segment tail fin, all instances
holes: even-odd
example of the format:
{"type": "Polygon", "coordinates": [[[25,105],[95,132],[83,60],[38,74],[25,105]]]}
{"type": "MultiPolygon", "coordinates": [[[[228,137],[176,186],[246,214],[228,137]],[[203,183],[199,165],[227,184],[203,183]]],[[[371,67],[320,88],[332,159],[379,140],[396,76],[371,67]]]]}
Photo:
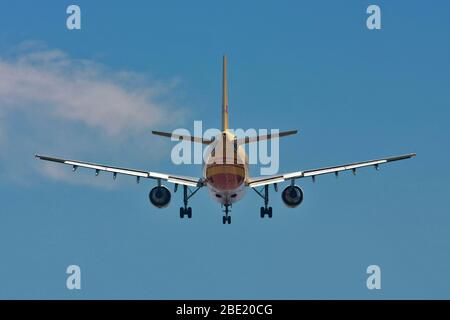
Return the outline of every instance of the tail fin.
{"type": "Polygon", "coordinates": [[[222,102],[222,130],[224,131],[228,129],[229,128],[228,121],[228,93],[227,72],[227,57],[223,55],[223,85],[222,89],[223,93],[222,102]]]}

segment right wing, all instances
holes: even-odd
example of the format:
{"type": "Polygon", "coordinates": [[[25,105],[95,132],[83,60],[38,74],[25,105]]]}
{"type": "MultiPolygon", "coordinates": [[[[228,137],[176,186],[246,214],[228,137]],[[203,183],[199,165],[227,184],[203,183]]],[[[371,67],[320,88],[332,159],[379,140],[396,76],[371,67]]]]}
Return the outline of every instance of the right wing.
{"type": "Polygon", "coordinates": [[[98,175],[100,171],[104,171],[113,173],[114,180],[118,174],[122,174],[136,177],[138,183],[141,178],[149,178],[163,180],[172,183],[194,187],[199,187],[203,186],[203,179],[199,178],[188,177],[154,172],[130,169],[85,162],[75,160],[71,160],[39,155],[35,155],[35,157],[41,160],[49,161],[68,165],[72,166],[74,172],[78,167],[81,167],[95,170],[96,175],[98,175]]]}
{"type": "Polygon", "coordinates": [[[302,178],[306,177],[310,177],[314,180],[317,175],[321,175],[326,174],[333,173],[337,176],[340,171],[352,170],[355,174],[357,169],[362,167],[373,166],[378,169],[378,165],[385,163],[412,158],[417,155],[414,153],[409,154],[379,159],[353,163],[337,166],[308,170],[289,173],[273,176],[261,177],[250,179],[247,183],[248,186],[253,188],[261,186],[283,182],[287,180],[293,180],[302,178]]]}

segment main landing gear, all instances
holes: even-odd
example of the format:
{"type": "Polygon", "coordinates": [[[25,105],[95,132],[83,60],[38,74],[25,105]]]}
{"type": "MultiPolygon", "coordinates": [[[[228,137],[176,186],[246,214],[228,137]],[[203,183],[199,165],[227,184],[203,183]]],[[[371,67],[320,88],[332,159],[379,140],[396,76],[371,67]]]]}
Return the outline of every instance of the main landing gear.
{"type": "Polygon", "coordinates": [[[184,218],[186,215],[190,220],[192,217],[192,208],[190,207],[188,207],[188,200],[201,188],[199,187],[193,191],[192,191],[185,185],[183,185],[183,201],[184,207],[180,207],[180,218],[184,218]],[[189,195],[188,193],[189,190],[189,195]]]}
{"type": "MultiPolygon", "coordinates": [[[[261,207],[260,210],[260,217],[263,218],[267,215],[270,218],[272,218],[272,207],[268,207],[269,199],[269,187],[270,186],[266,185],[264,186],[264,190],[260,190],[260,191],[254,188],[252,188],[264,201],[264,207],[261,207]]],[[[275,184],[275,191],[277,191],[277,188],[275,184]]]]}
{"type": "Polygon", "coordinates": [[[184,218],[185,214],[189,219],[192,218],[192,208],[190,207],[180,207],[180,218],[184,218]]]}
{"type": "Polygon", "coordinates": [[[261,207],[260,210],[260,217],[263,218],[265,217],[266,214],[269,218],[272,218],[272,207],[261,207]]]}
{"type": "Polygon", "coordinates": [[[229,214],[229,210],[230,212],[229,207],[231,205],[227,204],[225,205],[225,209],[224,211],[225,215],[223,217],[223,224],[231,224],[231,216],[229,214]]]}

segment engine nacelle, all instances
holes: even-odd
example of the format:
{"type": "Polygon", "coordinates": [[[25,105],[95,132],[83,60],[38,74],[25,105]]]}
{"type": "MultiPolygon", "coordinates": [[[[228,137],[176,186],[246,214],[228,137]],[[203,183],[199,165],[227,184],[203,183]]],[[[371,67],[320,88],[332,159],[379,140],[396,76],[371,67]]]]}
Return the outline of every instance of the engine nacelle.
{"type": "Polygon", "coordinates": [[[289,186],[284,189],[281,196],[283,201],[285,205],[291,208],[294,208],[301,204],[303,200],[303,192],[301,188],[295,185],[296,186],[289,186]]]}
{"type": "Polygon", "coordinates": [[[149,193],[149,199],[151,203],[155,206],[159,208],[162,208],[167,207],[170,202],[171,198],[171,193],[167,187],[163,186],[157,186],[153,188],[152,188],[150,192],[149,193]]]}

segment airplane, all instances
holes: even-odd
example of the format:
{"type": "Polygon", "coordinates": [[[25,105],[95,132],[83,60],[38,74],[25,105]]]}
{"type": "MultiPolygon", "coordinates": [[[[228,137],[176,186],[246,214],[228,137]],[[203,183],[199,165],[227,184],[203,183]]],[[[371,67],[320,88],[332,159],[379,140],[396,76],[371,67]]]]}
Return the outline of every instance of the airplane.
{"type": "Polygon", "coordinates": [[[110,172],[115,180],[118,174],[128,175],[136,177],[137,184],[142,177],[156,180],[156,186],[149,191],[149,200],[156,208],[163,208],[169,205],[171,198],[171,191],[162,182],[174,183],[174,193],[180,184],[183,188],[183,206],[179,210],[180,218],[192,218],[192,208],[188,206],[188,202],[202,187],[207,187],[212,198],[221,204],[224,214],[222,220],[223,224],[231,224],[230,207],[244,196],[246,188],[252,188],[263,200],[264,206],[260,207],[260,217],[272,218],[272,209],[269,205],[269,186],[272,185],[277,193],[279,183],[288,182],[289,184],[281,193],[282,200],[287,207],[293,208],[297,207],[302,203],[304,196],[302,189],[296,184],[297,180],[309,177],[315,182],[316,176],[327,174],[333,174],[337,177],[340,172],[351,170],[355,175],[358,168],[373,166],[378,170],[379,165],[415,157],[416,153],[411,153],[402,155],[340,165],[267,176],[255,177],[249,177],[248,159],[244,149],[245,144],[297,134],[297,130],[285,131],[273,136],[269,134],[243,138],[239,138],[233,134],[229,128],[227,65],[227,59],[225,55],[223,59],[222,100],[222,129],[219,135],[210,139],[159,131],[151,131],[154,135],[205,144],[209,147],[204,163],[202,177],[196,178],[149,171],[125,168],[53,157],[36,154],[37,159],[70,165],[75,172],[79,167],[95,170],[96,177],[101,171],[110,172]]]}

